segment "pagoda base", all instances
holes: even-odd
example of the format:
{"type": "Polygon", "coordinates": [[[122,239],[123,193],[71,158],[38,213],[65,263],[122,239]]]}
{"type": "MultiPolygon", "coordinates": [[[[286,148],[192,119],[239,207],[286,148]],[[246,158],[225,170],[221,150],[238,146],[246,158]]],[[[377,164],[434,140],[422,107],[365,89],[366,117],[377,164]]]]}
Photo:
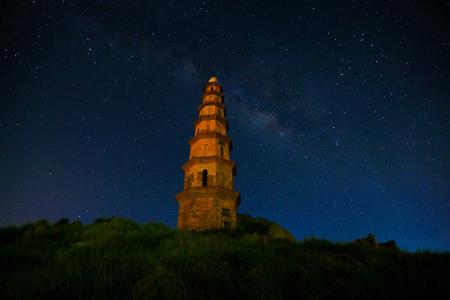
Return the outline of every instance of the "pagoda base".
{"type": "Polygon", "coordinates": [[[239,192],[224,189],[224,188],[212,186],[196,187],[187,189],[177,195],[176,198],[179,204],[178,225],[178,229],[201,231],[219,229],[235,229],[237,225],[237,208],[240,202],[239,192]]]}

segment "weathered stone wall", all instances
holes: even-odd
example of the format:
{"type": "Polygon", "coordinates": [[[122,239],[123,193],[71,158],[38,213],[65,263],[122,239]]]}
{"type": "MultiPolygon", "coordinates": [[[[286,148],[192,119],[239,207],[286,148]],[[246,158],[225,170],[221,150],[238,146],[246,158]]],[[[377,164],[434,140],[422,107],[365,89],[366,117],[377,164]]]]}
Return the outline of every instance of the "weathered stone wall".
{"type": "Polygon", "coordinates": [[[228,159],[230,158],[230,153],[229,144],[221,141],[216,138],[204,138],[198,140],[191,146],[190,153],[190,158],[195,157],[214,156],[221,157],[221,152],[220,147],[223,147],[223,158],[228,159]]]}
{"type": "Polygon", "coordinates": [[[180,229],[197,230],[204,230],[221,228],[226,227],[232,229],[236,227],[236,220],[238,200],[238,193],[233,194],[225,193],[221,193],[220,191],[210,192],[203,192],[198,189],[195,193],[187,193],[178,198],[179,204],[178,226],[180,229]]]}
{"type": "Polygon", "coordinates": [[[224,113],[223,109],[222,109],[217,106],[213,105],[209,105],[204,107],[200,110],[200,116],[212,115],[216,115],[222,117],[224,117],[224,113]]]}
{"type": "Polygon", "coordinates": [[[203,170],[208,170],[208,175],[207,186],[217,186],[222,187],[227,190],[233,190],[233,171],[231,166],[226,164],[215,163],[211,162],[212,163],[198,163],[191,166],[186,170],[185,177],[185,188],[196,187],[202,187],[202,174],[203,170]]]}
{"type": "Polygon", "coordinates": [[[199,123],[195,128],[195,134],[207,132],[216,132],[221,134],[224,135],[227,133],[226,126],[223,122],[215,120],[204,120],[199,123]]]}

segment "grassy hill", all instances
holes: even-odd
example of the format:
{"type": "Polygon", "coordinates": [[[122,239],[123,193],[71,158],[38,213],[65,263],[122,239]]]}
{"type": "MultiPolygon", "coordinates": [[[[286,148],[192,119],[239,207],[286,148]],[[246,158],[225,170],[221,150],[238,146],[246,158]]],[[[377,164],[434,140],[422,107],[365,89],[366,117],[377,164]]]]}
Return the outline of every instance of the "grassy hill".
{"type": "Polygon", "coordinates": [[[78,222],[69,223],[65,218],[54,224],[42,221],[17,227],[0,228],[0,299],[272,299],[443,299],[450,296],[450,253],[436,253],[430,252],[410,253],[398,250],[373,248],[369,245],[355,243],[335,244],[325,240],[311,239],[297,242],[286,230],[275,224],[262,219],[253,219],[248,216],[241,216],[238,230],[232,232],[222,231],[198,233],[177,231],[160,224],[152,223],[141,225],[129,220],[117,218],[97,220],[94,224],[83,225],[78,222]]]}

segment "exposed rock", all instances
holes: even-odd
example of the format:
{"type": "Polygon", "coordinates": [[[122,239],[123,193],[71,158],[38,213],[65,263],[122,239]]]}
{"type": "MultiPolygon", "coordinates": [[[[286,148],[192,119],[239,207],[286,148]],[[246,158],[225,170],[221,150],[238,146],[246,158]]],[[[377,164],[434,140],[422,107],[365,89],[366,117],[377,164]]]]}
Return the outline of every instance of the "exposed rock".
{"type": "Polygon", "coordinates": [[[398,248],[396,244],[395,240],[391,240],[383,243],[379,243],[379,247],[384,248],[396,250],[398,250],[398,248]]]}
{"type": "Polygon", "coordinates": [[[376,248],[397,249],[399,249],[398,248],[395,241],[393,240],[388,241],[383,243],[378,243],[374,234],[368,234],[368,236],[364,238],[358,239],[355,240],[355,243],[362,244],[374,247],[375,248],[376,248]]]}
{"type": "Polygon", "coordinates": [[[377,248],[378,246],[378,241],[377,243],[375,235],[370,233],[367,237],[358,239],[355,240],[355,243],[367,245],[377,248]]]}

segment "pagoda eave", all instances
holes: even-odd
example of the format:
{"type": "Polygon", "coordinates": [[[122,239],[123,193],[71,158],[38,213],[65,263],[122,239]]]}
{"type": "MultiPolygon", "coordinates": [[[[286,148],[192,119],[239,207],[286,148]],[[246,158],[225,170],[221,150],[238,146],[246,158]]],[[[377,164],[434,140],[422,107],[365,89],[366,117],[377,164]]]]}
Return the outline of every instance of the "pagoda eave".
{"type": "Polygon", "coordinates": [[[194,124],[194,128],[202,121],[214,120],[222,122],[226,125],[228,124],[228,121],[223,117],[215,115],[202,115],[204,116],[200,116],[196,122],[194,124]]]}
{"type": "Polygon", "coordinates": [[[235,168],[235,162],[231,160],[226,159],[215,156],[203,156],[201,157],[193,157],[182,166],[183,171],[186,171],[190,166],[201,163],[221,163],[227,165],[234,170],[235,168]]]}
{"type": "Polygon", "coordinates": [[[214,105],[220,108],[225,111],[225,107],[224,104],[214,101],[206,101],[202,103],[198,106],[197,111],[200,112],[203,107],[210,105],[214,105]]]}
{"type": "Polygon", "coordinates": [[[189,140],[189,143],[191,147],[197,140],[207,138],[205,139],[212,138],[216,138],[226,143],[227,143],[231,144],[231,140],[226,136],[222,134],[215,132],[203,132],[199,133],[189,140]]]}
{"type": "Polygon", "coordinates": [[[223,93],[218,91],[213,91],[207,90],[203,92],[202,98],[203,98],[209,95],[216,95],[223,99],[224,95],[223,93]]]}

